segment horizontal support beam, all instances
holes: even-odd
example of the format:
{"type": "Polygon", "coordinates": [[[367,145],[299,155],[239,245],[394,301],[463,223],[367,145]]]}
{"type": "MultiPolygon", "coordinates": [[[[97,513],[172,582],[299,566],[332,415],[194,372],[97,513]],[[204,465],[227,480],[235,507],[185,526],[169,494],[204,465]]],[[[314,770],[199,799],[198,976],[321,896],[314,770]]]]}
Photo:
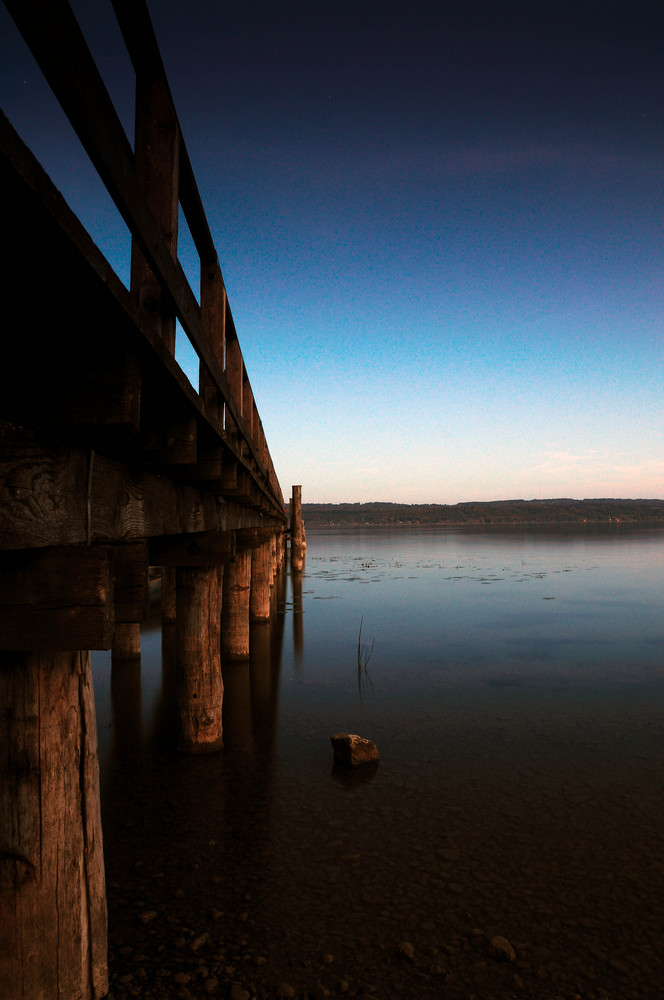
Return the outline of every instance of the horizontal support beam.
{"type": "Polygon", "coordinates": [[[0,553],[0,649],[25,651],[58,650],[109,649],[113,640],[114,616],[113,554],[109,546],[72,546],[18,552],[0,553]]]}
{"type": "Polygon", "coordinates": [[[193,566],[228,565],[234,557],[236,549],[236,531],[210,531],[200,533],[165,536],[151,539],[149,545],[149,561],[152,566],[193,566]]]}
{"type": "Polygon", "coordinates": [[[270,526],[279,527],[283,522],[232,502],[225,502],[211,491],[199,490],[151,473],[133,471],[122,463],[94,453],[39,442],[32,433],[0,423],[0,549],[12,550],[56,545],[121,542],[158,536],[270,526]]]}
{"type": "Polygon", "coordinates": [[[246,529],[239,530],[236,534],[237,544],[237,548],[256,548],[268,541],[281,532],[279,528],[265,526],[256,528],[246,529]]]}

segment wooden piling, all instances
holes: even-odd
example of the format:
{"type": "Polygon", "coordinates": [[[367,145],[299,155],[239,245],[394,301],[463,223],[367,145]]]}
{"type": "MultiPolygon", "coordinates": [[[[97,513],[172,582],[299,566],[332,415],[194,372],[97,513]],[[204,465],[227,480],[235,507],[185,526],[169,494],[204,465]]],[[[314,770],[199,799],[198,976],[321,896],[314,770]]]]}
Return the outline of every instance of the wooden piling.
{"type": "Polygon", "coordinates": [[[116,623],[115,628],[112,649],[112,659],[117,660],[140,659],[141,653],[140,623],[116,623]]]}
{"type": "Polygon", "coordinates": [[[4,773],[0,782],[0,988],[1,1000],[33,1000],[51,998],[97,1000],[107,994],[107,923],[99,790],[97,738],[89,651],[65,652],[0,653],[0,710],[4,721],[0,731],[0,765],[4,773]]]}
{"type": "Polygon", "coordinates": [[[293,485],[290,510],[291,548],[291,566],[294,571],[299,572],[303,569],[306,546],[305,529],[302,516],[301,501],[302,486],[298,485],[293,485]]]}
{"type": "Polygon", "coordinates": [[[250,604],[250,621],[268,621],[270,616],[271,598],[271,588],[273,576],[272,544],[269,540],[258,545],[251,550],[251,581],[250,604]]]}
{"type": "MultiPolygon", "coordinates": [[[[88,650],[112,650],[113,752],[130,752],[129,732],[141,726],[139,625],[149,616],[149,566],[162,566],[163,689],[178,689],[182,749],[199,752],[220,747],[223,686],[220,672],[222,563],[232,559],[239,532],[283,530],[286,511],[242,354],[208,224],[144,0],[112,5],[137,81],[133,148],[66,0],[7,0],[7,7],[132,237],[129,292],[10,123],[0,115],[4,192],[17,211],[9,214],[6,242],[12,246],[6,278],[18,301],[31,301],[25,336],[15,339],[19,362],[2,370],[0,432],[0,651],[0,701],[0,1000],[98,1000],[107,993],[106,920],[95,725],[88,650]],[[200,307],[179,265],[177,248],[180,211],[186,220],[201,267],[200,307]],[[174,360],[177,319],[201,361],[198,394],[174,360]],[[65,316],[63,338],[52,338],[52,315],[65,316]],[[40,295],[34,296],[35,246],[38,242],[40,295]]],[[[229,658],[249,657],[250,544],[230,567],[224,653],[229,658]]]]}
{"type": "Polygon", "coordinates": [[[220,632],[223,569],[217,566],[207,567],[178,567],[176,571],[176,602],[177,693],[179,726],[179,750],[191,753],[203,753],[218,750],[223,744],[222,718],[223,684],[221,673],[220,632]]]}
{"type": "Polygon", "coordinates": [[[275,573],[278,574],[284,565],[285,559],[285,534],[283,531],[279,531],[274,535],[275,555],[275,573]]]}
{"type": "Polygon", "coordinates": [[[222,658],[230,660],[248,659],[249,655],[251,564],[251,549],[243,549],[236,553],[235,560],[226,567],[224,575],[221,640],[222,658]]]}
{"type": "Polygon", "coordinates": [[[161,566],[161,615],[163,624],[171,624],[175,621],[176,615],[176,597],[175,566],[161,566]]]}

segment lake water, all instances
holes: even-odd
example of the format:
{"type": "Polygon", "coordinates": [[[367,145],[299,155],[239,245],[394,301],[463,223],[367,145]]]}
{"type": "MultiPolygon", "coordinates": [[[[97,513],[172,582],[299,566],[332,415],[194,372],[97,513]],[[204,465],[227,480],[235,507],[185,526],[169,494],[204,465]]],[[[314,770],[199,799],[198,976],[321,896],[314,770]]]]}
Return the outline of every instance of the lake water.
{"type": "Polygon", "coordinates": [[[309,530],[305,574],[282,579],[272,625],[253,628],[251,663],[224,666],[224,751],[208,757],[180,757],[174,748],[172,635],[154,622],[144,630],[142,665],[114,665],[106,654],[93,655],[99,728],[114,997],[270,997],[483,998],[660,998],[664,993],[664,738],[664,527],[613,525],[487,528],[309,530]],[[334,768],[329,736],[338,731],[356,732],[377,742],[381,757],[378,767],[348,772],[334,768]],[[491,951],[495,935],[509,940],[516,960],[502,960],[491,951]]]}

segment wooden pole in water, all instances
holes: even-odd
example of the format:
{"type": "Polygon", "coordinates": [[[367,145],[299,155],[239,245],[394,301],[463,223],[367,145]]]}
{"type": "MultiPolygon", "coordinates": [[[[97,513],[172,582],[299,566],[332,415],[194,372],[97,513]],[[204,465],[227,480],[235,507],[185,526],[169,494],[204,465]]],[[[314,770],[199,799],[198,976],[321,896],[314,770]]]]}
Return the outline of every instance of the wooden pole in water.
{"type": "Polygon", "coordinates": [[[221,671],[220,632],[223,568],[218,566],[206,567],[177,567],[176,574],[177,612],[176,616],[177,684],[178,713],[180,730],[178,746],[181,751],[192,753],[205,753],[220,749],[223,744],[222,716],[223,686],[221,671]]]}
{"type": "Polygon", "coordinates": [[[302,488],[299,484],[292,486],[292,495],[290,507],[291,549],[291,566],[294,571],[299,572],[303,569],[306,548],[305,529],[302,515],[301,502],[301,496],[302,488]]]}
{"type": "Polygon", "coordinates": [[[270,617],[271,590],[273,571],[272,544],[269,540],[258,545],[251,550],[251,582],[250,605],[250,620],[255,622],[262,621],[268,621],[270,617]]]}
{"type": "Polygon", "coordinates": [[[117,660],[140,659],[141,651],[140,623],[135,623],[117,623],[115,626],[112,649],[112,659],[117,660]]]}
{"type": "Polygon", "coordinates": [[[237,550],[234,561],[225,568],[223,586],[223,595],[221,641],[222,657],[231,660],[249,659],[250,611],[251,564],[251,549],[237,550]]]}
{"type": "Polygon", "coordinates": [[[0,997],[4,1000],[32,1000],[51,997],[66,1000],[98,1000],[108,992],[106,900],[99,792],[97,737],[89,652],[0,652],[0,709],[4,723],[0,729],[0,764],[4,772],[0,785],[0,997]]]}
{"type": "Polygon", "coordinates": [[[275,536],[275,548],[276,554],[275,571],[278,575],[284,564],[285,560],[285,542],[286,536],[284,531],[280,531],[275,536]]]}
{"type": "Polygon", "coordinates": [[[175,566],[161,566],[161,608],[162,624],[171,624],[175,621],[176,615],[176,599],[175,566]]]}

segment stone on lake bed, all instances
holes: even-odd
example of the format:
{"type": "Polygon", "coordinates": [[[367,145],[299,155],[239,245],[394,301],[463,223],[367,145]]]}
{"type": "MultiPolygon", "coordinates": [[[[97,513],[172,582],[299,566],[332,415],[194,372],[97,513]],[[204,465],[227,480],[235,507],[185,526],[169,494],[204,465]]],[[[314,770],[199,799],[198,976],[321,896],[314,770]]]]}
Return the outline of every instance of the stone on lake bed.
{"type": "Polygon", "coordinates": [[[333,748],[335,762],[350,767],[374,763],[378,761],[380,757],[377,747],[372,741],[355,734],[338,733],[330,737],[333,748]]]}
{"type": "Polygon", "coordinates": [[[489,947],[489,954],[495,959],[504,961],[513,962],[517,959],[514,949],[509,941],[504,936],[496,935],[491,939],[489,947]]]}

